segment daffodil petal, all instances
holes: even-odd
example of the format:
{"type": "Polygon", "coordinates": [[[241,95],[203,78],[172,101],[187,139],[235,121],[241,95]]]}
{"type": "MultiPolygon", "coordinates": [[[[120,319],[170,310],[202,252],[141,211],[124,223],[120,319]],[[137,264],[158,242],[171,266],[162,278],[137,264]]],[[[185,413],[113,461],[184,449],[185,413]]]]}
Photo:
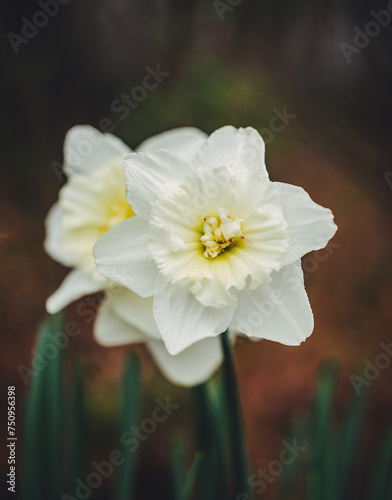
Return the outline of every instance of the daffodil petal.
{"type": "Polygon", "coordinates": [[[161,341],[162,337],[156,324],[153,314],[153,298],[151,297],[144,298],[125,288],[124,288],[119,291],[115,290],[107,293],[108,300],[110,300],[113,312],[125,322],[133,326],[148,336],[161,341]]]}
{"type": "Polygon", "coordinates": [[[180,286],[167,283],[165,279],[159,275],[157,281],[154,297],[154,302],[153,307],[155,320],[162,335],[163,340],[170,354],[175,355],[179,353],[191,345],[203,339],[216,336],[225,331],[231,321],[234,311],[233,307],[219,309],[212,307],[206,307],[201,304],[188,289],[180,286]]]}
{"type": "Polygon", "coordinates": [[[163,132],[146,140],[138,147],[136,151],[141,152],[148,152],[163,149],[178,155],[187,161],[192,161],[200,149],[207,139],[207,134],[196,128],[192,127],[184,127],[163,132]]]}
{"type": "Polygon", "coordinates": [[[103,134],[95,128],[88,125],[78,125],[70,129],[66,135],[64,145],[64,171],[69,176],[75,173],[84,174],[88,174],[108,164],[121,160],[132,151],[129,147],[124,144],[120,139],[108,133],[103,134]]]}
{"type": "Polygon", "coordinates": [[[121,221],[131,217],[134,213],[125,198],[125,185],[122,161],[118,161],[107,168],[102,168],[88,175],[75,174],[59,192],[59,202],[62,212],[62,230],[59,236],[61,246],[66,254],[70,256],[75,267],[83,268],[87,272],[95,272],[95,268],[92,251],[95,242],[109,229],[121,221]]]}
{"type": "Polygon", "coordinates": [[[93,279],[90,275],[79,269],[74,269],[65,278],[60,286],[46,301],[46,308],[49,313],[54,314],[58,312],[74,301],[85,295],[97,292],[105,288],[106,280],[97,275],[97,279],[93,279]]]}
{"type": "Polygon", "coordinates": [[[145,220],[137,216],[135,216],[121,222],[112,228],[107,232],[95,243],[93,251],[97,272],[103,276],[125,287],[130,289],[143,297],[147,297],[153,295],[157,271],[155,264],[148,255],[147,251],[148,237],[148,226],[145,220]]]}
{"type": "Polygon", "coordinates": [[[284,258],[284,264],[289,264],[300,258],[310,251],[318,250],[325,247],[328,242],[333,236],[337,229],[331,210],[323,207],[314,202],[305,190],[300,187],[289,184],[277,182],[273,182],[281,204],[284,218],[287,222],[287,230],[289,238],[288,250],[284,258]]]}
{"type": "Polygon", "coordinates": [[[202,147],[194,162],[196,166],[203,165],[209,168],[214,168],[226,166],[230,173],[240,178],[250,171],[257,173],[262,177],[268,179],[268,175],[265,164],[265,144],[259,133],[254,129],[250,127],[237,129],[231,126],[225,126],[212,133],[202,147]]]}
{"type": "Polygon", "coordinates": [[[125,322],[114,313],[110,304],[104,301],[98,310],[94,325],[94,339],[100,344],[104,346],[116,346],[129,344],[133,343],[144,342],[146,339],[145,335],[136,328],[125,322]]]}
{"type": "Polygon", "coordinates": [[[136,214],[141,216],[147,219],[150,216],[151,206],[164,191],[166,185],[176,183],[193,170],[192,166],[179,156],[164,150],[157,150],[159,151],[148,153],[132,153],[126,157],[123,164],[124,166],[126,190],[126,197],[128,202],[136,214]]]}
{"type": "Polygon", "coordinates": [[[176,355],[171,355],[162,341],[156,340],[148,340],[147,345],[158,366],[163,374],[172,382],[175,384],[187,387],[193,386],[204,382],[210,378],[222,362],[222,353],[219,337],[212,337],[197,342],[180,353],[176,355]]]}
{"type": "Polygon", "coordinates": [[[44,249],[54,260],[68,267],[72,266],[74,260],[65,252],[61,241],[63,230],[62,220],[63,216],[63,212],[60,204],[57,201],[50,210],[45,220],[46,236],[44,243],[44,249]]]}
{"type": "Polygon", "coordinates": [[[238,293],[238,305],[230,327],[252,337],[263,338],[287,345],[298,345],[311,335],[314,325],[312,312],[304,286],[303,274],[300,260],[271,274],[272,280],[268,285],[261,286],[255,290],[243,290],[238,293]]]}

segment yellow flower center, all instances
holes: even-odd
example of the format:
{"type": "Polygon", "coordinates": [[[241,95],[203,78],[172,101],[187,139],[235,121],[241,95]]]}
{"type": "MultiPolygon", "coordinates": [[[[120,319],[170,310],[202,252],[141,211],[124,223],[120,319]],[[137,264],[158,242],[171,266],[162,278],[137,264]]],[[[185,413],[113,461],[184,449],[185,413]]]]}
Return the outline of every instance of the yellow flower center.
{"type": "Polygon", "coordinates": [[[232,220],[227,210],[223,208],[218,208],[219,218],[206,216],[204,219],[203,228],[204,233],[200,240],[200,241],[205,247],[203,254],[206,258],[214,258],[216,257],[241,239],[245,239],[241,230],[241,219],[232,220]],[[218,224],[218,218],[221,221],[218,224]]]}
{"type": "Polygon", "coordinates": [[[109,208],[105,219],[99,226],[99,230],[102,235],[110,229],[116,225],[124,220],[134,216],[135,214],[125,198],[115,203],[109,208]]]}

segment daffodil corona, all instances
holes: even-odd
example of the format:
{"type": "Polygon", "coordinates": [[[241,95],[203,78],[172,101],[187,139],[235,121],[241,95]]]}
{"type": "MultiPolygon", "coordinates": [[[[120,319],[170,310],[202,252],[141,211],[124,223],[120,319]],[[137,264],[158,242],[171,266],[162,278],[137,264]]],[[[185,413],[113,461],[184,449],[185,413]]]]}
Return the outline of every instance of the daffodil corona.
{"type": "Polygon", "coordinates": [[[229,327],[252,337],[272,339],[289,345],[298,345],[313,331],[313,317],[304,287],[300,259],[307,252],[323,248],[336,231],[331,211],[314,203],[302,188],[270,181],[264,162],[264,142],[253,128],[239,129],[223,127],[212,134],[192,162],[164,150],[147,153],[133,153],[126,158],[124,165],[127,199],[136,216],[122,222],[103,235],[93,248],[97,270],[101,275],[118,283],[143,297],[153,297],[154,316],[159,330],[170,353],[175,355],[203,339],[217,336],[229,327]],[[274,307],[266,313],[265,303],[272,300],[274,307]]]}

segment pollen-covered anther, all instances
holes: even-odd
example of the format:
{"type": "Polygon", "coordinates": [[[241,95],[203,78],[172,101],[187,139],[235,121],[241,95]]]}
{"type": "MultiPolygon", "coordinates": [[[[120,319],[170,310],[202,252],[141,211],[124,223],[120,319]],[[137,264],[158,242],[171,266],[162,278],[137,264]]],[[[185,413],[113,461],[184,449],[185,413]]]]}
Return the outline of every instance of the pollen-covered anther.
{"type": "Polygon", "coordinates": [[[222,208],[218,208],[220,223],[218,226],[218,218],[206,216],[204,219],[203,228],[204,234],[200,239],[200,241],[206,248],[203,253],[206,258],[215,258],[229,247],[233,246],[235,243],[241,239],[245,239],[241,230],[241,219],[232,220],[227,210],[222,208]]]}

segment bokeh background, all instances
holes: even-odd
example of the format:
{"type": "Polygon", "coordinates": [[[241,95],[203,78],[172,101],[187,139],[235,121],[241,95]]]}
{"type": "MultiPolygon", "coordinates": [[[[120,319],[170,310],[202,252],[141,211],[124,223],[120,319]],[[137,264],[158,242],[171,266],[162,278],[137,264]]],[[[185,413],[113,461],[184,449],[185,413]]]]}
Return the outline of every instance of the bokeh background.
{"type": "MultiPolygon", "coordinates": [[[[63,135],[75,124],[90,124],[98,128],[103,118],[111,120],[113,133],[133,148],[152,135],[171,128],[192,125],[210,133],[222,125],[251,126],[260,131],[267,143],[266,163],[272,179],[303,186],[317,202],[332,209],[339,229],[328,250],[304,257],[306,285],[315,316],[315,332],[301,347],[292,348],[265,341],[257,343],[245,341],[235,348],[252,471],[264,467],[278,457],[292,417],[306,412],[312,403],[320,364],[325,359],[336,359],[340,365],[334,419],[339,422],[355,392],[349,376],[364,371],[366,358],[372,362],[381,351],[380,342],[392,343],[391,324],[392,273],[391,246],[392,170],[391,162],[392,72],[392,22],[346,59],[340,43],[354,44],[355,27],[362,29],[373,19],[369,11],[388,8],[385,0],[306,0],[270,2],[262,0],[229,1],[195,0],[70,0],[15,53],[8,34],[21,35],[24,17],[30,20],[41,7],[34,1],[3,2],[0,8],[1,50],[0,98],[1,102],[0,249],[2,412],[5,416],[6,384],[17,385],[19,431],[22,436],[23,404],[27,391],[16,367],[30,364],[38,326],[45,316],[44,301],[55,290],[68,271],[43,253],[44,219],[65,179],[55,166],[62,162],[63,135]],[[170,73],[125,118],[112,104],[140,84],[147,66],[170,73]],[[290,117],[280,132],[271,131],[271,119],[285,108],[290,117]]],[[[93,341],[91,322],[77,316],[73,304],[67,313],[84,331],[70,342],[66,357],[83,359],[87,371],[88,461],[105,458],[113,447],[120,378],[126,348],[103,349],[93,341]]],[[[145,399],[144,415],[150,415],[153,398],[168,395],[182,406],[170,422],[162,426],[142,447],[138,477],[139,498],[169,498],[168,446],[171,429],[189,429],[192,412],[190,392],[170,385],[157,371],[147,353],[142,346],[136,348],[142,358],[145,399]]],[[[364,431],[360,443],[360,468],[365,471],[374,464],[372,456],[392,418],[392,366],[388,367],[372,381],[364,431]]],[[[110,498],[110,479],[95,494],[94,498],[110,498]]],[[[266,500],[275,498],[275,481],[263,493],[266,500]]],[[[6,470],[5,453],[1,452],[1,468],[6,470]]],[[[17,453],[22,456],[22,442],[17,453]]]]}

